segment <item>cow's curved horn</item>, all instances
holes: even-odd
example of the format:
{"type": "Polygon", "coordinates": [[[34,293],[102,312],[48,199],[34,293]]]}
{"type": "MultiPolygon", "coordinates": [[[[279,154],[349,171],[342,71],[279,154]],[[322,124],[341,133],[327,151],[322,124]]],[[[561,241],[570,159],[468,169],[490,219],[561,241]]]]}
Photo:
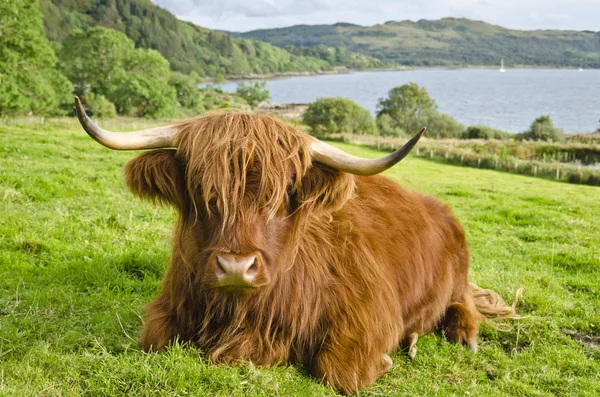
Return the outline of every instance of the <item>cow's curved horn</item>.
{"type": "Polygon", "coordinates": [[[423,128],[413,136],[409,141],[400,148],[392,153],[384,157],[376,159],[367,159],[354,156],[321,141],[313,138],[311,149],[313,160],[331,167],[338,170],[358,175],[368,176],[380,173],[390,168],[403,159],[411,150],[416,144],[427,129],[423,128]]]}
{"type": "Polygon", "coordinates": [[[146,149],[167,148],[174,147],[173,138],[178,131],[175,126],[167,126],[125,133],[121,132],[111,132],[102,129],[90,119],[83,108],[79,98],[75,96],[75,107],[78,118],[85,131],[95,140],[99,143],[109,148],[117,150],[135,150],[146,149]]]}

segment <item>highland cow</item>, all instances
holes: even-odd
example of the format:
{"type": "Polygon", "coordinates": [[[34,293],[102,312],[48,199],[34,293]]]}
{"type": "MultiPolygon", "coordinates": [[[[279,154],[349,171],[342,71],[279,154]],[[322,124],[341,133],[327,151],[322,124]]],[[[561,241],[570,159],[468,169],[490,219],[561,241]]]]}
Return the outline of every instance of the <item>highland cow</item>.
{"type": "Polygon", "coordinates": [[[469,254],[463,230],[448,208],[436,200],[408,190],[378,174],[403,159],[423,134],[423,129],[397,151],[379,159],[360,159],[326,144],[273,117],[243,112],[228,112],[209,114],[173,125],[130,133],[116,133],[102,130],[90,120],[76,98],[76,109],[81,123],[90,136],[107,147],[120,150],[151,149],[130,161],[125,168],[126,183],[135,195],[172,206],[178,211],[171,262],[163,281],[161,294],[149,304],[139,344],[147,351],[164,350],[175,338],[197,345],[212,361],[228,363],[248,361],[260,366],[302,364],[316,377],[344,393],[352,393],[383,376],[393,363],[388,355],[401,344],[409,345],[413,357],[418,334],[442,329],[449,340],[477,349],[478,324],[486,317],[513,312],[494,292],[477,290],[468,281],[469,254]]]}

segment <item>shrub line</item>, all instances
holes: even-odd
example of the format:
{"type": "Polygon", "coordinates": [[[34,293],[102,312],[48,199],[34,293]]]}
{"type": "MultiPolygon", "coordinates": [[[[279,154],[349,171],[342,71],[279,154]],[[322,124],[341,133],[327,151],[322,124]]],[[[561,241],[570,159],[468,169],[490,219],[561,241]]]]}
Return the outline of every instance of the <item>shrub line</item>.
{"type": "MultiPolygon", "coordinates": [[[[467,152],[464,146],[457,145],[455,141],[445,140],[446,146],[439,145],[440,141],[425,140],[420,143],[421,147],[416,149],[413,154],[417,157],[457,165],[502,171],[516,174],[527,175],[545,179],[550,179],[570,183],[600,186],[600,168],[588,167],[583,167],[579,164],[566,164],[555,161],[543,161],[519,158],[515,156],[506,155],[502,150],[498,154],[467,152]]],[[[393,151],[402,145],[404,139],[360,136],[349,134],[337,134],[326,137],[329,139],[385,151],[393,151]]],[[[480,144],[476,140],[470,144],[480,144]]],[[[469,143],[461,139],[460,143],[469,143]]]]}

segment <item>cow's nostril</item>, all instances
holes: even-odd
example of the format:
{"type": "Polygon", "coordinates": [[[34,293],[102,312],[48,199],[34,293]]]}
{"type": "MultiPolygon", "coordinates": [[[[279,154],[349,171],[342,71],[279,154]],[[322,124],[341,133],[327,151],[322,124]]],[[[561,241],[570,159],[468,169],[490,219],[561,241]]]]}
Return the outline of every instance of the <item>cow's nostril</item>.
{"type": "Polygon", "coordinates": [[[217,277],[221,277],[225,275],[227,273],[225,269],[223,267],[219,258],[217,258],[216,263],[215,272],[217,276],[217,277]]]}
{"type": "Polygon", "coordinates": [[[248,269],[247,268],[246,275],[252,278],[258,273],[258,267],[256,261],[256,259],[248,269]]]}

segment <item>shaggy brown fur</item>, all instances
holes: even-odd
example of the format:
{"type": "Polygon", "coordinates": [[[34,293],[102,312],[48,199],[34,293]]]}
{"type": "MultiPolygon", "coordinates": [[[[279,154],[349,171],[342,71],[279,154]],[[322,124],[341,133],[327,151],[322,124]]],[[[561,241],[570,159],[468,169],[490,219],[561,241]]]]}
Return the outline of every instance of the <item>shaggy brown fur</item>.
{"type": "Polygon", "coordinates": [[[171,263],[163,282],[163,293],[148,306],[148,315],[140,340],[145,350],[161,350],[177,337],[197,345],[214,361],[233,363],[244,359],[261,366],[303,363],[314,376],[327,382],[343,393],[352,393],[378,379],[392,366],[388,354],[412,333],[425,333],[441,326],[451,340],[476,347],[478,324],[484,315],[506,314],[506,305],[500,301],[486,303],[479,289],[479,306],[468,283],[469,256],[463,230],[447,207],[435,200],[410,191],[381,176],[357,177],[311,162],[309,137],[294,127],[270,117],[246,113],[218,113],[183,122],[176,140],[177,150],[155,150],[140,155],[126,166],[126,181],[134,194],[174,205],[180,211],[171,263]],[[255,289],[241,291],[214,287],[215,253],[256,253],[259,269],[255,289]]]}

